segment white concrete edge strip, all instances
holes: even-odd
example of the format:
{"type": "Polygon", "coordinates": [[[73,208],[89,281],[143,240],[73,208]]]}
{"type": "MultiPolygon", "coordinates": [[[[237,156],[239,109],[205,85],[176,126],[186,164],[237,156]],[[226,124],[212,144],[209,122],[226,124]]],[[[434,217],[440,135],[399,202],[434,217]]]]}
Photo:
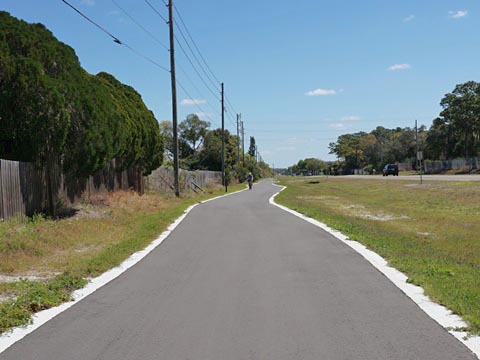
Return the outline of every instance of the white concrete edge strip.
{"type": "Polygon", "coordinates": [[[209,199],[205,200],[200,202],[200,204],[206,203],[217,199],[232,195],[245,191],[247,188],[248,190],[248,185],[245,189],[239,190],[235,192],[222,195],[209,199]]]}
{"type": "Polygon", "coordinates": [[[275,203],[274,198],[286,188],[282,186],[281,190],[275,194],[269,199],[269,203],[282,209],[326,231],[353,249],[360,254],[378,270],[382,273],[395,285],[410,298],[429,316],[442,326],[451,334],[466,346],[480,359],[480,336],[470,336],[465,332],[453,330],[456,328],[466,327],[467,325],[460,316],[454,314],[445,307],[438,304],[430,300],[428,296],[424,295],[424,291],[422,287],[407,283],[408,276],[388,265],[387,261],[377,254],[356,241],[349,240],[347,236],[338,231],[331,228],[327,225],[284,206],[279,204],[275,203]]]}
{"type": "Polygon", "coordinates": [[[72,293],[73,300],[52,308],[38,312],[32,316],[32,323],[24,327],[17,327],[0,335],[0,354],[17,342],[50,320],[74,305],[94,292],[119,276],[131,267],[136,264],[161,244],[197,205],[237,193],[246,189],[223,195],[197,203],[187,208],[182,215],[178,218],[155,240],[144,249],[133,254],[118,266],[109,270],[101,275],[91,280],[84,288],[77,290],[72,293]]]}

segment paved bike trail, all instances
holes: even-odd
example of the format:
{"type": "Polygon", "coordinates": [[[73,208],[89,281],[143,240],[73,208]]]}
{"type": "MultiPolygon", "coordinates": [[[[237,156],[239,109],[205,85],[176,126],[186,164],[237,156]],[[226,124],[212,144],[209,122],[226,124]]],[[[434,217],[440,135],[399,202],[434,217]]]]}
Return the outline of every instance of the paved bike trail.
{"type": "Polygon", "coordinates": [[[274,360],[419,359],[423,360],[456,359],[477,359],[470,351],[428,316],[359,254],[324,231],[268,203],[269,197],[280,189],[267,180],[248,190],[197,206],[161,245],[131,269],[24,338],[0,355],[0,360],[159,360],[274,360]]]}

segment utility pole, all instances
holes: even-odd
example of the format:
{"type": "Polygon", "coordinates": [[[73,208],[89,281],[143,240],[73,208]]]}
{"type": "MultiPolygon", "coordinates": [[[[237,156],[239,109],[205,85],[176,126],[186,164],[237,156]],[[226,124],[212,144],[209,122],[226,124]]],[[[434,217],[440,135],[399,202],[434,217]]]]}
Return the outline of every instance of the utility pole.
{"type": "Polygon", "coordinates": [[[242,139],[242,161],[244,165],[245,163],[245,155],[244,138],[245,133],[244,130],[244,124],[242,120],[241,123],[242,139]]]}
{"type": "Polygon", "coordinates": [[[221,105],[222,109],[221,113],[222,119],[222,186],[223,184],[227,190],[227,187],[225,175],[225,143],[224,122],[224,114],[225,110],[224,103],[224,83],[221,83],[221,105]]]}
{"type": "Polygon", "coordinates": [[[423,173],[422,168],[422,162],[423,154],[419,151],[418,138],[418,129],[417,120],[415,120],[415,133],[416,149],[417,169],[418,170],[419,168],[420,172],[420,181],[421,185],[423,183],[422,174],[423,173]]]}
{"type": "Polygon", "coordinates": [[[237,128],[237,163],[239,167],[240,165],[240,139],[239,134],[240,118],[240,114],[237,114],[237,124],[236,122],[237,128]]]}
{"type": "Polygon", "coordinates": [[[179,185],[179,159],[178,152],[179,154],[178,143],[177,111],[176,84],[175,67],[174,44],[174,33],[173,10],[173,0],[169,0],[168,6],[169,14],[169,19],[170,47],[170,64],[171,80],[172,102],[172,116],[173,138],[173,146],[174,168],[174,186],[175,194],[178,198],[180,196],[179,185]]]}

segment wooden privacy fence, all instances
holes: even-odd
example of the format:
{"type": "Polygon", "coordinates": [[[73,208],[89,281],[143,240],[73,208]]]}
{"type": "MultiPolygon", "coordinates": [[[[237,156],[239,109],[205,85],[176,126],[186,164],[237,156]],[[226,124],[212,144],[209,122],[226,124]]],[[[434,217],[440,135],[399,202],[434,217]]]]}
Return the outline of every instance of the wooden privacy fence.
{"type": "MultiPolygon", "coordinates": [[[[30,216],[37,212],[43,212],[47,207],[47,178],[45,169],[31,163],[4,160],[0,160],[0,221],[16,216],[20,218],[26,215],[30,216]]],[[[145,179],[140,168],[136,168],[120,171],[115,171],[115,161],[111,160],[106,167],[87,178],[73,178],[61,173],[59,167],[52,169],[53,187],[56,198],[71,204],[79,200],[82,196],[121,189],[132,189],[142,194],[145,188],[145,179]]]]}
{"type": "MultiPolygon", "coordinates": [[[[104,168],[88,178],[72,178],[62,173],[59,166],[52,169],[51,174],[55,198],[60,200],[66,204],[73,204],[84,196],[89,196],[98,193],[123,189],[131,189],[143,195],[146,187],[151,191],[162,193],[172,192],[174,181],[173,170],[163,167],[156,170],[148,177],[144,177],[140,168],[132,168],[122,171],[115,171],[115,160],[111,160],[104,168]]],[[[15,217],[30,216],[37,212],[41,212],[47,209],[48,205],[47,178],[46,169],[32,163],[4,160],[0,160],[0,221],[15,217]]],[[[221,183],[221,172],[207,171],[188,171],[180,170],[180,185],[185,192],[190,190],[198,192],[208,185],[221,183]]]]}
{"type": "MultiPolygon", "coordinates": [[[[193,191],[197,192],[202,191],[202,189],[209,185],[217,184],[221,184],[221,172],[200,170],[192,171],[180,170],[179,177],[180,188],[186,191],[193,191]]],[[[151,172],[153,173],[147,177],[145,186],[146,190],[162,193],[174,192],[174,174],[172,169],[163,166],[151,172]]]]}
{"type": "Polygon", "coordinates": [[[43,208],[46,201],[46,187],[43,186],[44,182],[43,171],[37,168],[33,164],[6,160],[0,160],[0,220],[7,219],[14,216],[21,217],[26,214],[32,214],[36,211],[43,208]]]}

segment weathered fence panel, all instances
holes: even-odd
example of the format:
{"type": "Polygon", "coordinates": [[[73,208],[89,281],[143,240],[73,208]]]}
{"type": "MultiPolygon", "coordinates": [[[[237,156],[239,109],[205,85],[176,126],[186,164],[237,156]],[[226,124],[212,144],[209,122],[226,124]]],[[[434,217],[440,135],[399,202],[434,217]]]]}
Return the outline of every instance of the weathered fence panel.
{"type": "MultiPolygon", "coordinates": [[[[31,163],[19,162],[7,160],[0,160],[0,221],[13,217],[31,216],[36,212],[43,212],[47,207],[47,183],[46,170],[31,163]]],[[[69,177],[61,173],[59,165],[51,170],[54,192],[61,200],[68,204],[73,204],[83,196],[89,196],[93,194],[121,189],[132,189],[142,194],[145,187],[145,181],[140,168],[133,168],[122,171],[116,171],[114,159],[108,163],[106,167],[88,178],[81,178],[69,177]]]]}
{"type": "Polygon", "coordinates": [[[425,173],[439,173],[444,171],[453,170],[463,169],[467,170],[480,169],[480,158],[476,157],[472,158],[464,158],[452,159],[444,161],[425,161],[425,173]]]}
{"type": "Polygon", "coordinates": [[[0,160],[0,195],[1,201],[0,218],[4,219],[15,216],[22,216],[25,212],[25,206],[23,201],[22,201],[20,181],[19,163],[17,162],[5,160],[0,160]]]}
{"type": "MultiPolygon", "coordinates": [[[[199,188],[203,188],[211,184],[221,184],[221,172],[211,171],[205,171],[201,170],[193,171],[180,170],[179,177],[180,188],[184,190],[201,191],[199,188]]],[[[174,192],[174,174],[172,169],[163,166],[151,172],[153,173],[146,178],[145,186],[147,190],[162,193],[174,192]]]]}
{"type": "MultiPolygon", "coordinates": [[[[147,177],[143,176],[140,168],[132,168],[122,171],[117,171],[113,159],[104,168],[88,178],[78,178],[65,175],[60,170],[60,166],[54,167],[51,171],[56,195],[67,204],[72,204],[78,201],[84,196],[90,196],[94,194],[122,189],[132,189],[143,195],[146,188],[151,191],[162,193],[173,192],[174,177],[172,169],[161,167],[147,177]]],[[[30,216],[37,212],[41,212],[47,209],[48,205],[47,182],[46,170],[31,163],[19,162],[7,160],[0,160],[0,221],[17,216],[20,218],[24,216],[30,216]]],[[[199,191],[210,183],[221,183],[221,172],[205,171],[188,171],[180,170],[180,185],[183,190],[199,191]]]]}

